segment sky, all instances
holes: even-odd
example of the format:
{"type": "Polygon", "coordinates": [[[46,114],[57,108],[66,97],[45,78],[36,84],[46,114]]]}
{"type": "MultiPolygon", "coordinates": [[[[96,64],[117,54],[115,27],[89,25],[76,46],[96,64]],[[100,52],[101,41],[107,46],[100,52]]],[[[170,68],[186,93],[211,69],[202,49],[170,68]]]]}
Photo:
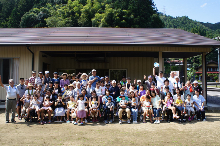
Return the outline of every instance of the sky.
{"type": "Polygon", "coordinates": [[[203,22],[215,23],[220,22],[220,0],[153,0],[156,5],[158,12],[160,12],[164,13],[164,10],[166,15],[169,15],[174,17],[179,16],[187,16],[191,19],[198,21],[203,22]]]}

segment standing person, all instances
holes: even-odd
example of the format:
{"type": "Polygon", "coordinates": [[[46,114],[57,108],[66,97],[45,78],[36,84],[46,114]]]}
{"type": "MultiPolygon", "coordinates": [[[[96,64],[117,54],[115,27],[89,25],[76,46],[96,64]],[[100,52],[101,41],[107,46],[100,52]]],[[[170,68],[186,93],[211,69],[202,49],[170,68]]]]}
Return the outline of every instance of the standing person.
{"type": "Polygon", "coordinates": [[[12,115],[11,122],[16,122],[15,120],[16,104],[16,100],[18,96],[19,98],[19,93],[18,89],[14,86],[14,82],[13,79],[9,79],[9,86],[3,85],[2,81],[1,80],[1,74],[0,77],[0,84],[4,89],[5,87],[6,93],[7,91],[6,100],[6,123],[9,123],[9,113],[11,109],[12,111],[12,115]]]}
{"type": "MultiPolygon", "coordinates": [[[[60,84],[60,79],[58,77],[58,73],[56,72],[53,73],[54,77],[55,78],[52,78],[53,85],[55,82],[59,82],[60,84]]],[[[49,82],[48,83],[49,85],[49,82]]],[[[46,88],[46,90],[47,90],[47,89],[46,88]]]]}
{"type": "Polygon", "coordinates": [[[20,78],[20,83],[21,84],[17,85],[17,87],[19,94],[17,101],[17,109],[18,119],[21,120],[21,110],[23,106],[23,101],[20,101],[20,100],[23,96],[25,92],[27,86],[25,85],[24,84],[24,78],[20,78]]]}
{"type": "Polygon", "coordinates": [[[29,80],[30,79],[25,79],[24,85],[25,84],[27,86],[28,86],[29,80]]]}
{"type": "Polygon", "coordinates": [[[120,94],[120,92],[118,86],[116,86],[116,82],[114,79],[112,82],[112,85],[109,90],[111,97],[112,95],[114,102],[116,99],[120,94]]]}
{"type": "Polygon", "coordinates": [[[200,85],[199,85],[197,80],[196,79],[193,83],[193,95],[195,95],[195,91],[198,91],[200,95],[201,93],[203,96],[203,90],[200,85]]]}
{"type": "Polygon", "coordinates": [[[144,75],[143,85],[144,84],[146,84],[146,88],[149,89],[151,88],[151,86],[153,83],[156,84],[153,80],[153,78],[150,74],[148,77],[148,80],[146,80],[146,75],[144,75]]]}
{"type": "Polygon", "coordinates": [[[171,90],[174,95],[173,90],[173,85],[176,80],[175,79],[174,73],[175,72],[171,71],[170,76],[168,79],[170,83],[169,82],[170,88],[171,90]]]}
{"type": "Polygon", "coordinates": [[[96,87],[96,82],[100,81],[100,77],[96,75],[96,71],[94,68],[92,71],[92,76],[89,77],[89,81],[92,85],[93,89],[94,88],[96,87]]]}
{"type": "Polygon", "coordinates": [[[127,83],[126,80],[125,76],[123,76],[121,81],[120,82],[121,85],[125,85],[127,83]]]}
{"type": "Polygon", "coordinates": [[[187,99],[188,94],[190,94],[190,97],[193,97],[193,88],[190,81],[187,81],[184,88],[183,87],[184,91],[184,99],[187,99]]]}
{"type": "Polygon", "coordinates": [[[35,83],[36,75],[36,71],[32,71],[32,77],[29,78],[29,84],[30,82],[33,86],[34,87],[35,87],[35,83]]]}
{"type": "Polygon", "coordinates": [[[35,78],[35,86],[34,84],[35,90],[38,86],[39,85],[43,85],[44,81],[43,77],[43,73],[41,72],[40,71],[37,78],[35,78]]]}
{"type": "Polygon", "coordinates": [[[70,83],[68,79],[67,78],[67,73],[63,73],[62,77],[63,75],[63,79],[60,80],[60,87],[63,88],[65,84],[69,85],[70,83]]]}
{"type": "Polygon", "coordinates": [[[109,77],[110,76],[105,76],[105,80],[104,85],[107,86],[105,85],[110,84],[109,77]]]}
{"type": "MultiPolygon", "coordinates": [[[[177,75],[175,78],[175,82],[173,84],[173,88],[174,92],[172,93],[177,94],[175,92],[178,87],[180,89],[180,93],[179,94],[183,95],[182,92],[183,90],[182,85],[179,80],[179,78],[177,75]]],[[[184,99],[184,101],[185,101],[185,100],[184,99]]]]}
{"type": "Polygon", "coordinates": [[[129,88],[130,90],[131,82],[131,78],[129,77],[127,77],[126,88],[127,92],[128,90],[129,88]]]}
{"type": "Polygon", "coordinates": [[[157,87],[160,91],[162,85],[163,87],[164,84],[164,80],[165,80],[167,79],[163,77],[163,71],[161,71],[160,70],[159,75],[158,77],[155,73],[155,66],[153,69],[153,74],[155,77],[157,81],[157,87]]]}
{"type": "Polygon", "coordinates": [[[49,76],[49,71],[45,71],[44,81],[44,85],[49,84],[50,80],[51,82],[52,80],[49,76]]]}

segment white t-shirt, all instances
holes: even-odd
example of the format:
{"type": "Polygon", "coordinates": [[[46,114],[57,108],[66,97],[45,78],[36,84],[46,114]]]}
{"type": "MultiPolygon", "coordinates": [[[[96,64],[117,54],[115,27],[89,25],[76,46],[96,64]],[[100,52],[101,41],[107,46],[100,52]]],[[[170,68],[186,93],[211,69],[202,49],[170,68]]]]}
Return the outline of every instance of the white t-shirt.
{"type": "Polygon", "coordinates": [[[187,98],[185,101],[186,107],[192,107],[193,103],[193,99],[192,101],[191,98],[189,102],[187,98]]]}
{"type": "Polygon", "coordinates": [[[104,86],[99,88],[101,88],[101,94],[104,95],[105,95],[105,91],[106,87],[104,86]]]}
{"type": "Polygon", "coordinates": [[[88,81],[86,80],[81,80],[81,84],[84,86],[86,86],[88,81]]]}
{"type": "Polygon", "coordinates": [[[95,88],[96,94],[98,96],[100,96],[102,92],[101,91],[101,87],[98,88],[100,89],[95,88]]]}
{"type": "Polygon", "coordinates": [[[157,81],[157,88],[162,88],[160,87],[164,85],[164,80],[166,80],[166,78],[162,77],[161,79],[160,77],[156,75],[155,77],[157,81]]]}
{"type": "Polygon", "coordinates": [[[77,106],[78,111],[83,110],[85,110],[85,100],[80,101],[82,100],[78,100],[77,102],[78,104],[78,108],[77,106]]]}
{"type": "Polygon", "coordinates": [[[30,95],[34,95],[35,90],[34,88],[32,93],[32,90],[28,90],[28,88],[25,92],[24,96],[25,94],[25,98],[29,92],[30,95]]]}
{"type": "MultiPolygon", "coordinates": [[[[173,97],[174,101],[175,103],[178,98],[176,93],[173,97]]],[[[184,97],[185,96],[181,95],[181,100],[184,101],[185,101],[184,97]]]]}

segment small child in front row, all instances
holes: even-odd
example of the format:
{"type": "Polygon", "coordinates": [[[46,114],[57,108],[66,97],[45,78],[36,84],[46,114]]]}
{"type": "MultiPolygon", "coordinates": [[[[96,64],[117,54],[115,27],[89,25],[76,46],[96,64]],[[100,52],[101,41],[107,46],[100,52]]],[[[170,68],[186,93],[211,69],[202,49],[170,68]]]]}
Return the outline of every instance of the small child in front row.
{"type": "Polygon", "coordinates": [[[24,117],[28,110],[28,108],[30,104],[30,99],[31,95],[29,94],[28,93],[25,99],[25,95],[19,100],[23,102],[22,114],[22,117],[24,117]]]}
{"type": "Polygon", "coordinates": [[[96,96],[92,96],[92,99],[90,107],[90,113],[93,119],[93,122],[97,122],[98,111],[100,110],[98,110],[98,106],[99,102],[97,101],[96,100],[96,96]]]}
{"type": "MultiPolygon", "coordinates": [[[[28,108],[28,112],[27,117],[29,117],[30,116],[30,112],[33,110],[35,110],[38,116],[38,120],[40,120],[40,114],[39,109],[40,109],[39,105],[40,101],[38,99],[38,95],[36,94],[34,94],[34,96],[32,100],[30,102],[30,107],[28,108]]],[[[33,118],[31,114],[30,123],[31,121],[32,123],[32,118],[33,118]]]]}
{"type": "Polygon", "coordinates": [[[104,114],[104,118],[106,125],[108,123],[109,115],[110,113],[111,115],[111,119],[110,117],[109,123],[112,123],[113,122],[114,110],[114,103],[112,102],[112,98],[110,97],[109,96],[107,100],[109,101],[105,103],[104,114]]]}
{"type": "Polygon", "coordinates": [[[150,101],[150,97],[148,94],[146,97],[146,101],[143,102],[143,107],[145,108],[143,118],[143,123],[147,122],[144,120],[146,120],[146,116],[149,116],[151,124],[152,122],[151,114],[152,112],[152,103],[150,101]]]}
{"type": "Polygon", "coordinates": [[[70,96],[70,101],[68,101],[67,106],[67,123],[70,123],[69,118],[71,112],[71,121],[73,121],[73,118],[76,118],[76,109],[75,111],[76,106],[76,102],[73,96],[70,96]]]}
{"type": "Polygon", "coordinates": [[[187,116],[188,114],[188,120],[189,122],[193,120],[195,113],[195,111],[193,107],[193,100],[191,98],[191,94],[189,94],[188,93],[187,98],[185,101],[185,105],[184,103],[185,109],[185,110],[189,111],[188,112],[187,116]]]}
{"type": "Polygon", "coordinates": [[[56,109],[55,110],[55,116],[57,117],[57,121],[59,121],[59,118],[61,122],[62,121],[62,117],[65,116],[65,111],[64,106],[65,104],[62,100],[62,95],[60,92],[58,95],[58,98],[55,102],[56,109]]]}
{"type": "MultiPolygon", "coordinates": [[[[138,110],[137,106],[138,108],[137,102],[135,96],[132,97],[131,105],[133,116],[133,123],[135,123],[136,125],[137,121],[138,110]]],[[[133,93],[133,95],[134,95],[134,94],[133,93]]]]}
{"type": "Polygon", "coordinates": [[[86,109],[85,104],[88,102],[84,100],[84,98],[83,94],[80,94],[79,96],[79,100],[77,100],[77,117],[75,123],[74,121],[74,125],[75,125],[79,124],[77,122],[80,118],[81,122],[80,125],[83,125],[83,120],[86,116],[86,114],[85,107],[86,109]]]}
{"type": "Polygon", "coordinates": [[[181,94],[178,94],[177,97],[175,104],[176,104],[176,108],[182,113],[179,113],[180,117],[179,121],[180,119],[180,123],[183,117],[183,113],[184,107],[183,108],[184,104],[181,98],[181,94]]]}

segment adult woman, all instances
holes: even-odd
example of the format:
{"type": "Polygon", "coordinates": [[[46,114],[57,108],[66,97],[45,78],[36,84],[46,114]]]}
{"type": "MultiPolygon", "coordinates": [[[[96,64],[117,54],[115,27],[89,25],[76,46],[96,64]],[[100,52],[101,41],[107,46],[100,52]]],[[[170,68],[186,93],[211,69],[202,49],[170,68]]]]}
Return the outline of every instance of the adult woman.
{"type": "Polygon", "coordinates": [[[144,95],[145,95],[146,91],[144,90],[144,86],[141,84],[139,87],[138,96],[139,98],[144,95]]]}
{"type": "Polygon", "coordinates": [[[190,94],[192,98],[193,96],[193,88],[190,81],[187,81],[184,88],[184,99],[186,99],[188,94],[190,94]]]}
{"type": "Polygon", "coordinates": [[[26,98],[27,94],[29,94],[33,96],[35,91],[35,90],[32,84],[30,83],[28,83],[28,89],[26,90],[24,95],[25,95],[26,98]]]}

